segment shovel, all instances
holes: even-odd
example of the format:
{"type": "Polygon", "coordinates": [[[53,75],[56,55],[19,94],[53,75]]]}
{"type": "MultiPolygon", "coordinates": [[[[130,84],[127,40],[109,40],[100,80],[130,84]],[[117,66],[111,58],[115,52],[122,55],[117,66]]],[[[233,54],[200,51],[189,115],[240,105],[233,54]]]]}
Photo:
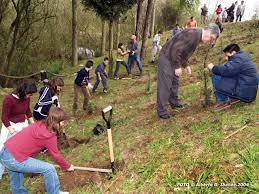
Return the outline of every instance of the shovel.
{"type": "Polygon", "coordinates": [[[102,116],[105,122],[106,122],[108,138],[109,150],[110,154],[111,168],[113,173],[115,172],[114,157],[113,144],[112,137],[111,126],[111,122],[113,110],[112,106],[109,106],[104,109],[103,108],[102,115],[102,116]],[[105,116],[106,112],[107,114],[109,111],[109,115],[108,120],[105,116]]]}

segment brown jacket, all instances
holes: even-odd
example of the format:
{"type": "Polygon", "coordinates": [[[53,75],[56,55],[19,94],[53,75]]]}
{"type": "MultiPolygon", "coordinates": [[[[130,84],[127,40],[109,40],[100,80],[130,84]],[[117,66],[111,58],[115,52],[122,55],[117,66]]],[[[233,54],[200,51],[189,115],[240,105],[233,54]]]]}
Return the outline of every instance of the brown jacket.
{"type": "Polygon", "coordinates": [[[166,42],[164,46],[162,48],[161,53],[165,54],[165,55],[175,68],[185,67],[187,66],[187,62],[188,60],[192,55],[201,41],[202,37],[202,30],[200,29],[185,29],[166,42]]]}

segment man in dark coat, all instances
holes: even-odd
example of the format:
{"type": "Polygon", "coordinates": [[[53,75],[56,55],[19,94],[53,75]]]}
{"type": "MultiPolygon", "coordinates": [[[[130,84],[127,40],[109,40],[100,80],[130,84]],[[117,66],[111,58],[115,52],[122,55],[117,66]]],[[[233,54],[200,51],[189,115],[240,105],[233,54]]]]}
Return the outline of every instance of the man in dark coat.
{"type": "Polygon", "coordinates": [[[222,65],[218,66],[214,66],[212,63],[208,65],[208,68],[212,70],[213,73],[212,78],[212,82],[214,87],[217,105],[220,106],[225,106],[223,105],[229,102],[229,98],[232,98],[240,100],[244,102],[253,102],[256,98],[258,87],[257,67],[252,61],[248,54],[242,52],[237,44],[229,44],[223,51],[228,59],[228,62],[222,65]]]}
{"type": "Polygon", "coordinates": [[[201,42],[209,44],[215,44],[218,37],[219,37],[220,33],[219,27],[215,24],[209,24],[208,28],[202,29],[186,29],[172,38],[163,46],[159,56],[158,62],[157,89],[157,112],[159,117],[163,119],[171,118],[165,108],[166,104],[170,104],[172,108],[180,108],[183,106],[179,103],[178,94],[179,82],[179,78],[182,72],[182,66],[188,74],[191,74],[191,67],[187,66],[187,62],[197,47],[201,42]]]}
{"type": "Polygon", "coordinates": [[[237,7],[238,2],[237,1],[231,5],[227,10],[227,14],[228,14],[227,18],[228,22],[233,22],[234,20],[234,12],[236,5],[237,7]]]}

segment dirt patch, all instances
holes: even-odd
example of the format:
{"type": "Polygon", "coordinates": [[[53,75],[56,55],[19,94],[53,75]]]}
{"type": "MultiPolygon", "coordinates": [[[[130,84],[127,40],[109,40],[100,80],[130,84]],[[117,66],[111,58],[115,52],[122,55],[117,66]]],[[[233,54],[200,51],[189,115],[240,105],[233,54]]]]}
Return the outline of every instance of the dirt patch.
{"type": "Polygon", "coordinates": [[[74,189],[75,188],[79,188],[84,186],[87,185],[95,184],[98,188],[102,184],[102,180],[109,177],[107,175],[103,173],[99,173],[82,171],[75,171],[73,172],[62,172],[64,173],[60,174],[60,178],[61,186],[62,190],[66,191],[70,191],[74,189]]]}
{"type": "Polygon", "coordinates": [[[202,169],[199,167],[195,167],[193,168],[187,173],[187,177],[192,180],[194,181],[198,179],[203,170],[204,169],[202,169]]]}
{"type": "Polygon", "coordinates": [[[87,144],[90,140],[90,138],[75,138],[77,137],[68,138],[64,136],[62,136],[58,138],[58,145],[59,149],[74,148],[82,144],[87,144]]]}

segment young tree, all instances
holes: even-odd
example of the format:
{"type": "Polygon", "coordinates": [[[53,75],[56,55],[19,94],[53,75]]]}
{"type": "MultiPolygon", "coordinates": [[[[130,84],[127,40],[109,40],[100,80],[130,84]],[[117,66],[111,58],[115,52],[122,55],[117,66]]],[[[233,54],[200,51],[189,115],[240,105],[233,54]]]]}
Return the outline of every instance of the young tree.
{"type": "Polygon", "coordinates": [[[147,42],[149,31],[150,23],[150,19],[152,11],[152,7],[153,7],[154,0],[148,0],[148,3],[147,8],[145,21],[143,33],[142,40],[142,44],[140,56],[142,60],[145,57],[147,48],[147,42]]]}
{"type": "Polygon", "coordinates": [[[77,45],[77,0],[72,0],[72,66],[76,66],[78,63],[77,45]]]}
{"type": "Polygon", "coordinates": [[[113,27],[114,21],[118,20],[122,14],[129,10],[130,9],[136,4],[137,0],[112,0],[108,1],[100,0],[82,0],[82,4],[87,7],[95,11],[97,13],[96,14],[109,21],[109,56],[110,60],[109,71],[109,77],[111,77],[113,73],[113,57],[112,53],[113,49],[113,27]]]}

